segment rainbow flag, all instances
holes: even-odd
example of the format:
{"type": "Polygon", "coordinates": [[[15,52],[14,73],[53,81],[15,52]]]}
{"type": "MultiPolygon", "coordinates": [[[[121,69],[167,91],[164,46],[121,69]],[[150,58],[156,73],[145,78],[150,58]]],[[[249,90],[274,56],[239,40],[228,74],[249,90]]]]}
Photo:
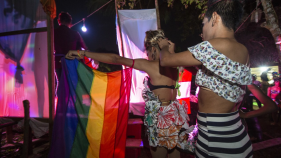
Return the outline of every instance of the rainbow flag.
{"type": "Polygon", "coordinates": [[[53,131],[52,136],[52,140],[49,155],[50,158],[67,158],[71,157],[76,158],[82,158],[86,157],[93,158],[124,158],[125,156],[126,135],[131,82],[131,69],[127,69],[110,73],[105,73],[93,70],[77,60],[72,60],[62,59],[63,71],[59,84],[58,95],[58,102],[53,131]]]}

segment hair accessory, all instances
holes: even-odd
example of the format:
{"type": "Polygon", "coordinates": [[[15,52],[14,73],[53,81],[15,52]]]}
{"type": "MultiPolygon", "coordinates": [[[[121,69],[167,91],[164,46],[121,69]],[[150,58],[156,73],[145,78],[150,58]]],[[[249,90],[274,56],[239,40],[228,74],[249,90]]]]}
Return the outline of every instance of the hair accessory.
{"type": "Polygon", "coordinates": [[[133,59],[132,58],[133,62],[133,63],[131,67],[132,69],[134,66],[134,64],[135,60],[133,59]]]}

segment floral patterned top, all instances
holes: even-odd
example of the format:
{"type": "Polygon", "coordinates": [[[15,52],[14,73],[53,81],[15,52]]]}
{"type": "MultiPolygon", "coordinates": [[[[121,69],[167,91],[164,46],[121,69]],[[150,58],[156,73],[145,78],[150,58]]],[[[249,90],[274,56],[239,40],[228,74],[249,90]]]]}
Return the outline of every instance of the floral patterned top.
{"type": "Polygon", "coordinates": [[[206,87],[225,99],[236,103],[242,101],[245,90],[243,90],[241,85],[248,85],[252,83],[252,78],[250,69],[248,66],[232,60],[227,57],[223,54],[217,51],[207,40],[203,42],[187,49],[193,54],[196,59],[200,61],[203,65],[202,69],[199,69],[196,75],[196,84],[200,86],[206,87]]]}

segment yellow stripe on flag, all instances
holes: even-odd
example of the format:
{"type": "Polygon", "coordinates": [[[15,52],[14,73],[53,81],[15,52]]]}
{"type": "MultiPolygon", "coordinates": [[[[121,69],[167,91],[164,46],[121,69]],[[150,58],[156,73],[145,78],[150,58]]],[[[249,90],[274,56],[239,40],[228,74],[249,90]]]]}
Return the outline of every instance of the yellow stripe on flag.
{"type": "Polygon", "coordinates": [[[87,126],[86,133],[89,143],[88,151],[87,154],[87,158],[99,158],[100,149],[100,145],[102,134],[103,125],[104,119],[104,113],[105,101],[107,86],[107,75],[108,74],[93,70],[94,74],[94,77],[92,85],[90,94],[92,99],[92,101],[88,118],[88,122],[87,126]]]}

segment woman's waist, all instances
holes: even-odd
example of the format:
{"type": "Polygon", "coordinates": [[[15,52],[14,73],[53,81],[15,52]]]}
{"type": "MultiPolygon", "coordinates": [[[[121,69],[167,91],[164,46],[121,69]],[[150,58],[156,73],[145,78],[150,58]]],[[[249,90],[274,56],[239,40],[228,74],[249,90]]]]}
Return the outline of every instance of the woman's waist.
{"type": "Polygon", "coordinates": [[[245,90],[243,89],[241,85],[234,85],[227,83],[221,83],[213,84],[212,82],[208,82],[198,81],[196,83],[199,87],[200,85],[200,92],[203,91],[207,92],[211,94],[212,93],[216,95],[215,95],[220,97],[226,100],[233,102],[237,102],[241,101],[244,94],[245,94],[245,90]]]}
{"type": "Polygon", "coordinates": [[[205,91],[200,91],[199,96],[198,94],[198,99],[199,111],[207,113],[227,113],[232,112],[233,107],[237,104],[236,103],[229,101],[219,96],[213,92],[208,91],[204,92],[205,91]]]}
{"type": "Polygon", "coordinates": [[[202,129],[209,130],[215,130],[222,129],[220,130],[227,129],[235,129],[240,128],[240,127],[242,124],[238,111],[234,111],[236,112],[224,113],[206,113],[198,112],[197,119],[198,126],[202,129]]]}

